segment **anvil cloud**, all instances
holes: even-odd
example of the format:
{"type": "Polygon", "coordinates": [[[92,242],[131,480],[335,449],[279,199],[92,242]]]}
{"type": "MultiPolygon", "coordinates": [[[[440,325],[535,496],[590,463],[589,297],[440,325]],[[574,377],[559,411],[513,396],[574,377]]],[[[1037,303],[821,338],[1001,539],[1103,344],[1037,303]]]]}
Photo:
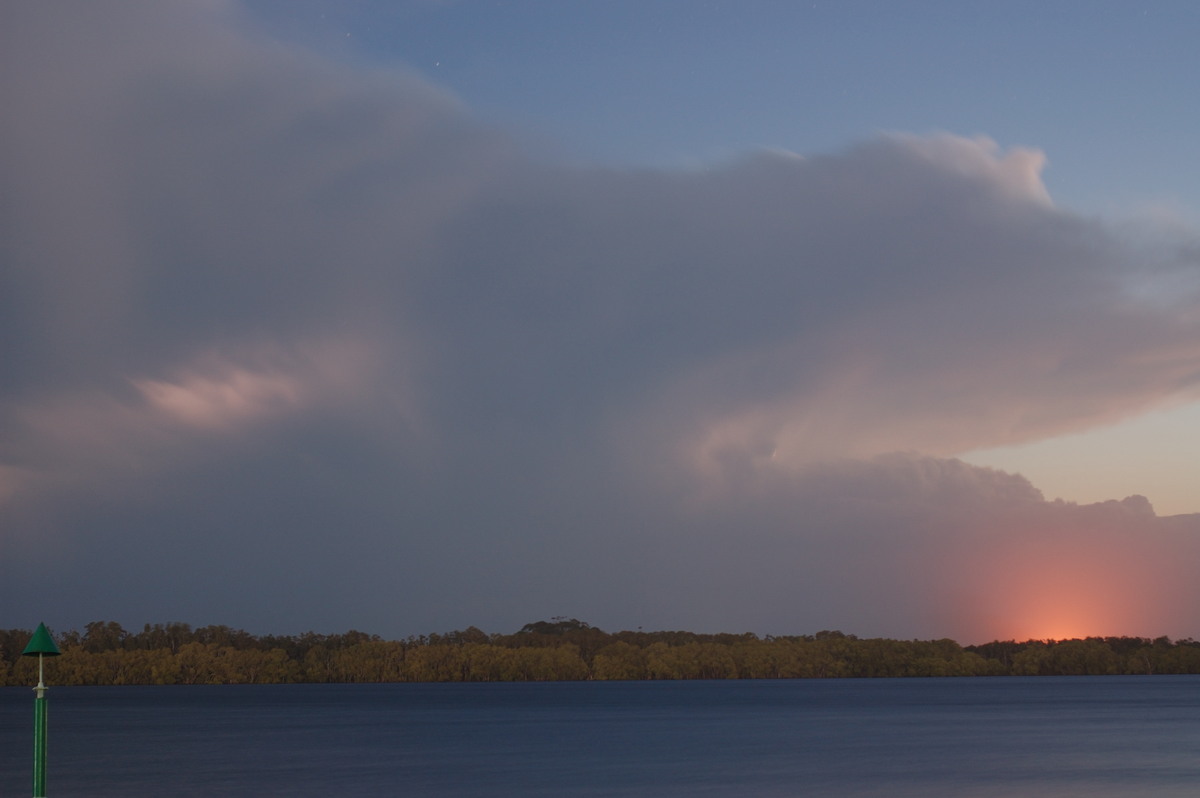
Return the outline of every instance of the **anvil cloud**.
{"type": "Polygon", "coordinates": [[[687,171],[598,169],[531,158],[442,90],[412,75],[339,63],[250,33],[231,4],[29,3],[10,10],[2,36],[0,172],[0,587],[8,626],[181,620],[283,632],[358,627],[390,636],[476,625],[501,632],[542,617],[572,614],[602,626],[799,633],[838,627],[861,634],[981,639],[1024,634],[1189,634],[1196,627],[1198,516],[1159,517],[1140,497],[1086,506],[1046,500],[1026,479],[955,460],[972,448],[1028,441],[1116,421],[1190,393],[1200,372],[1200,325],[1194,239],[1118,230],[1054,205],[1040,177],[1044,155],[977,137],[888,135],[817,156],[765,151],[687,171]]]}

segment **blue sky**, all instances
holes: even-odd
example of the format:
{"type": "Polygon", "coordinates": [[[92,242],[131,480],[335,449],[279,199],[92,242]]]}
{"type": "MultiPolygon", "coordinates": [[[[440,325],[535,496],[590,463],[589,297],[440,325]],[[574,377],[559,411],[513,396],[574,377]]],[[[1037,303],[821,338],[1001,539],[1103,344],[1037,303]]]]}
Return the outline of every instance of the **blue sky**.
{"type": "Polygon", "coordinates": [[[830,152],[880,132],[929,133],[943,131],[1045,150],[1049,158],[1046,182],[1058,201],[1086,212],[1129,213],[1144,205],[1177,204],[1194,213],[1199,174],[1189,154],[1197,125],[1194,105],[1186,100],[1197,65],[1192,34],[1200,23],[1200,11],[1193,3],[1065,2],[670,2],[285,2],[258,0],[248,5],[267,31],[352,61],[412,69],[458,95],[475,114],[560,157],[621,166],[697,166],[763,146],[803,153],[830,152]]]}
{"type": "Polygon", "coordinates": [[[228,0],[63,2],[19,6],[0,34],[0,197],[0,626],[80,628],[88,621],[222,623],[260,633],[361,629],[394,637],[467,627],[508,632],[538,618],[573,616],[601,627],[798,634],[836,628],[863,636],[986,639],[1114,634],[1195,636],[1200,619],[1200,508],[1187,481],[1200,435],[1200,286],[1190,40],[1199,12],[1190,4],[273,2],[228,0]]]}

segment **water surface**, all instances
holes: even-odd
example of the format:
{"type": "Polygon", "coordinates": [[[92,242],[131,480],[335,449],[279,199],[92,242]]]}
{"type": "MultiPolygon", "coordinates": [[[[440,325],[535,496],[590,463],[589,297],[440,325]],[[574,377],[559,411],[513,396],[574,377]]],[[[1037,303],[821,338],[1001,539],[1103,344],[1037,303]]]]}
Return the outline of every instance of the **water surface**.
{"type": "MultiPolygon", "coordinates": [[[[1200,676],[1112,677],[501,684],[303,685],[51,688],[48,793],[56,798],[144,795],[203,796],[327,796],[349,792],[366,796],[730,796],[772,798],[787,796],[1054,797],[1196,796],[1200,783],[1200,676]]],[[[28,795],[31,780],[33,692],[25,688],[1,688],[0,698],[0,795],[28,795]]]]}

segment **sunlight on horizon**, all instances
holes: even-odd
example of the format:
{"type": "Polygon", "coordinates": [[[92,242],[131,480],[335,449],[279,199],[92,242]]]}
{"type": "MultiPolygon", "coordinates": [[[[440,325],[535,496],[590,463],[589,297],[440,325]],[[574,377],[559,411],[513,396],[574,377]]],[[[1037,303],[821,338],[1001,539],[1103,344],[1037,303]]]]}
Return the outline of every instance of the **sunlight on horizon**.
{"type": "Polygon", "coordinates": [[[1150,555],[1133,556],[1119,543],[1121,535],[1085,526],[1068,533],[1064,528],[1053,534],[1054,526],[1026,529],[1020,539],[1011,538],[1005,551],[994,551],[986,560],[964,564],[966,570],[975,572],[975,582],[965,594],[958,622],[972,631],[971,641],[1084,639],[1090,637],[1185,637],[1186,625],[1168,600],[1178,579],[1170,564],[1150,555]]]}

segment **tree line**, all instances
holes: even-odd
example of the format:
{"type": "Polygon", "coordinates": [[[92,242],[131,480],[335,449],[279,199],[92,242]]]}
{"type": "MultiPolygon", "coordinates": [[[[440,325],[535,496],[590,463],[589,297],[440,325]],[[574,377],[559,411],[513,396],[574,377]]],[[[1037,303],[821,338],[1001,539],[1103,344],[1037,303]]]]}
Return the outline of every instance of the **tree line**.
{"type": "MultiPolygon", "coordinates": [[[[184,623],[150,624],[133,633],[114,622],[93,621],[82,630],[54,634],[62,654],[47,663],[47,680],[58,685],[209,684],[735,679],[913,677],[1046,675],[1200,674],[1200,641],[1117,637],[1064,640],[1001,641],[964,647],[949,639],[923,641],[861,638],[837,631],[779,637],[744,634],[701,634],[679,631],[608,633],[575,619],[558,618],[529,624],[514,634],[487,634],[477,628],[391,640],[354,630],[334,635],[257,636],[224,626],[192,627],[184,623]]],[[[0,686],[36,683],[37,658],[20,656],[31,630],[0,630],[0,686]]]]}

